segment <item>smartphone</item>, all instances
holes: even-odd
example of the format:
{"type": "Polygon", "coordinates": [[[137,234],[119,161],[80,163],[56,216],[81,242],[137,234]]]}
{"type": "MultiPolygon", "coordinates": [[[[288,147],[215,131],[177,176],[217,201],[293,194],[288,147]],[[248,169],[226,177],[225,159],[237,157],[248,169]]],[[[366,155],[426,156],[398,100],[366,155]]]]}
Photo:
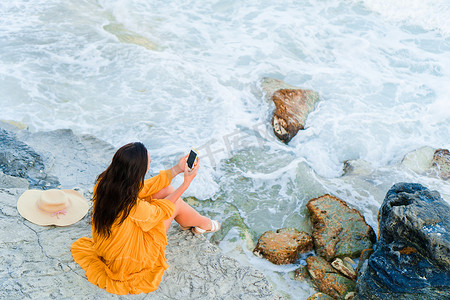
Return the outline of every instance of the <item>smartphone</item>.
{"type": "Polygon", "coordinates": [[[192,169],[197,158],[198,153],[197,152],[196,150],[192,149],[191,150],[188,157],[187,161],[187,165],[189,169],[192,169]]]}

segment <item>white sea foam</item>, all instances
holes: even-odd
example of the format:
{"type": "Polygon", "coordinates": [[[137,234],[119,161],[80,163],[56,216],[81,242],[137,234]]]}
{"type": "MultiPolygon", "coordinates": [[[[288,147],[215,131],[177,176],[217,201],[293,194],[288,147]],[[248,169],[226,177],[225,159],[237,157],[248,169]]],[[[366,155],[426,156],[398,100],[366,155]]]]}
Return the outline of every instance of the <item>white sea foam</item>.
{"type": "Polygon", "coordinates": [[[374,11],[391,20],[405,24],[419,26],[426,30],[439,30],[443,35],[448,37],[450,34],[450,3],[446,0],[397,0],[393,1],[385,0],[358,0],[354,2],[363,2],[365,6],[374,11]]]}

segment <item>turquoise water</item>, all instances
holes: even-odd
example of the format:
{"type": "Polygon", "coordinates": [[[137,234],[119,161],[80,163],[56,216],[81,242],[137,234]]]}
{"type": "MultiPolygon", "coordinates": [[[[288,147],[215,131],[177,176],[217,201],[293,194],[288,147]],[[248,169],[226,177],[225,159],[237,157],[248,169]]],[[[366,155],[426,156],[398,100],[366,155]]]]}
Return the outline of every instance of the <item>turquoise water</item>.
{"type": "MultiPolygon", "coordinates": [[[[21,122],[34,131],[70,128],[77,133],[91,133],[117,146],[136,140],[143,141],[151,152],[154,171],[170,166],[174,159],[194,146],[200,151],[202,167],[196,180],[186,194],[202,199],[212,199],[221,205],[233,204],[255,239],[266,230],[289,226],[309,230],[304,205],[309,199],[328,193],[336,195],[360,210],[372,226],[376,227],[376,213],[388,188],[397,181],[415,181],[450,196],[449,184],[429,174],[415,173],[398,165],[405,154],[423,146],[450,149],[450,38],[450,1],[398,1],[376,0],[354,1],[196,1],[86,1],[2,1],[0,9],[0,119],[21,122]],[[269,76],[280,79],[290,84],[318,91],[321,101],[307,120],[307,127],[286,146],[276,139],[271,130],[270,115],[274,105],[264,100],[260,87],[261,78],[269,76]],[[341,177],[345,160],[362,159],[368,163],[356,174],[341,177]]],[[[312,293],[312,288],[288,279],[295,265],[278,267],[253,256],[235,229],[219,244],[225,252],[265,271],[279,290],[294,299],[301,299],[312,293]]]]}

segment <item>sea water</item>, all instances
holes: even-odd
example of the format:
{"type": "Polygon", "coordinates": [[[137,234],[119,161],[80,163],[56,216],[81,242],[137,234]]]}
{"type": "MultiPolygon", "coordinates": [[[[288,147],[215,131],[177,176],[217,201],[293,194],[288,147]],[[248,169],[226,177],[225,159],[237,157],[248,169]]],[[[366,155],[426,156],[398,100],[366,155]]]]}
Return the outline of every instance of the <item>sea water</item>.
{"type": "MultiPolygon", "coordinates": [[[[335,194],[360,211],[377,232],[376,214],[385,194],[392,184],[401,181],[419,182],[446,195],[450,195],[450,184],[433,175],[414,172],[399,165],[405,154],[422,146],[450,149],[450,0],[413,0],[235,1],[146,1],[142,0],[102,1],[10,1],[0,2],[0,119],[20,123],[35,131],[69,128],[75,132],[92,134],[118,147],[130,141],[143,141],[150,151],[154,171],[168,167],[192,147],[197,147],[201,158],[201,170],[186,194],[235,206],[245,225],[251,228],[253,242],[266,230],[288,227],[310,230],[304,206],[308,200],[326,193],[335,194]],[[272,77],[319,93],[321,101],[307,119],[306,129],[299,132],[287,146],[276,139],[269,124],[274,105],[264,99],[260,84],[263,77],[272,77]],[[344,161],[361,160],[365,168],[343,177],[344,161]]],[[[310,286],[291,280],[292,272],[298,265],[276,266],[254,256],[249,245],[241,239],[237,229],[232,229],[218,245],[228,254],[265,272],[279,292],[289,298],[304,299],[315,291],[310,286]]],[[[220,222],[225,218],[217,211],[213,211],[220,222]]]]}

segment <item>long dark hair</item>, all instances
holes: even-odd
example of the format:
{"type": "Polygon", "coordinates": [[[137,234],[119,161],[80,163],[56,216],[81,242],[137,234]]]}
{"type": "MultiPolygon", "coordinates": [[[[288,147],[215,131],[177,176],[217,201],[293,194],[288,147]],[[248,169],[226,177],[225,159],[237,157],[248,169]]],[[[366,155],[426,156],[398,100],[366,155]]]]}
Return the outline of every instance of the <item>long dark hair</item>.
{"type": "Polygon", "coordinates": [[[137,202],[137,198],[140,190],[143,186],[145,175],[147,171],[148,161],[148,157],[147,150],[141,142],[130,143],[121,147],[115,154],[109,167],[97,177],[97,187],[94,195],[93,216],[92,221],[96,232],[100,235],[107,237],[111,236],[111,228],[116,219],[120,217],[118,226],[127,218],[132,208],[137,202]]]}

